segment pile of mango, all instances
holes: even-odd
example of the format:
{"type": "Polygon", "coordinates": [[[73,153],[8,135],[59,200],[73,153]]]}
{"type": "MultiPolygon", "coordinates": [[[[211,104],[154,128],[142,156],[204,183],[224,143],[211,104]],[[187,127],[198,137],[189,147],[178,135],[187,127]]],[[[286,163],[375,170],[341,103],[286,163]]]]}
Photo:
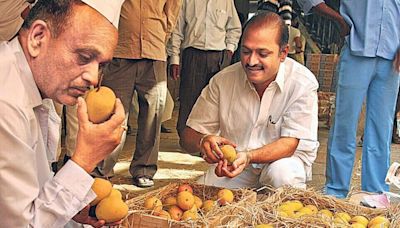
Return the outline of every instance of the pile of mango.
{"type": "Polygon", "coordinates": [[[193,188],[188,184],[182,184],[177,188],[176,193],[162,200],[155,196],[147,198],[144,202],[144,208],[152,211],[150,212],[154,215],[177,221],[186,220],[194,220],[198,218],[199,213],[206,214],[210,211],[217,206],[223,206],[232,203],[234,199],[234,195],[232,191],[228,189],[221,189],[217,194],[217,200],[206,200],[204,201],[199,197],[193,194],[193,188]]]}
{"type": "Polygon", "coordinates": [[[332,222],[335,226],[339,227],[343,227],[364,228],[386,228],[390,226],[390,221],[386,217],[382,216],[377,216],[369,220],[368,218],[362,215],[351,215],[346,212],[334,212],[330,210],[326,209],[318,209],[315,205],[307,204],[304,205],[301,201],[297,200],[284,201],[278,208],[277,211],[278,215],[282,217],[294,219],[312,215],[321,217],[321,219],[327,222],[332,222]]]}
{"type": "Polygon", "coordinates": [[[106,223],[110,223],[118,221],[124,218],[128,213],[128,207],[122,199],[122,195],[120,191],[113,188],[111,183],[107,180],[100,178],[95,178],[93,184],[91,188],[97,196],[90,204],[94,209],[96,218],[101,219],[106,221],[106,223]]]}

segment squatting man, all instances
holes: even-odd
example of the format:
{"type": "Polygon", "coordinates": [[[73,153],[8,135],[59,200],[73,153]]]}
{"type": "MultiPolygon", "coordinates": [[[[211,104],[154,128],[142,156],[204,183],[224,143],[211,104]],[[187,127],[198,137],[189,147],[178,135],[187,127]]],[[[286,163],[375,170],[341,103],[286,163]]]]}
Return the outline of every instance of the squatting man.
{"type": "Polygon", "coordinates": [[[243,33],[241,47],[241,62],[226,68],[213,77],[207,87],[203,90],[190,115],[180,141],[181,146],[190,153],[201,151],[206,162],[212,165],[205,174],[198,182],[208,185],[231,188],[254,187],[265,185],[271,185],[275,187],[289,185],[305,189],[305,183],[311,176],[311,167],[316,155],[319,144],[317,140],[318,115],[317,102],[317,95],[318,83],[315,77],[307,68],[288,57],[288,30],[281,18],[276,14],[269,12],[264,12],[250,19],[247,23],[243,33]],[[238,152],[237,158],[230,166],[224,157],[219,147],[224,144],[229,144],[235,147],[238,152]]]}

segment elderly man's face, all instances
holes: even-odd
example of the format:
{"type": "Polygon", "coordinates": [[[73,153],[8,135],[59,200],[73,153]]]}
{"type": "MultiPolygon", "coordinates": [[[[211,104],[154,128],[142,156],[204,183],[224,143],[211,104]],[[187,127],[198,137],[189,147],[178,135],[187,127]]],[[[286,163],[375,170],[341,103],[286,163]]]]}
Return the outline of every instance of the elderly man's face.
{"type": "Polygon", "coordinates": [[[278,27],[258,27],[254,26],[247,29],[243,37],[241,48],[241,62],[249,81],[257,88],[261,88],[265,89],[271,81],[275,80],[281,62],[283,62],[286,56],[286,52],[281,50],[278,43],[278,27]]]}
{"type": "Polygon", "coordinates": [[[75,6],[75,12],[72,16],[70,25],[66,27],[64,32],[55,39],[51,38],[48,39],[47,46],[42,48],[39,55],[32,61],[31,68],[40,91],[44,98],[50,98],[60,103],[71,105],[75,104],[78,97],[84,95],[90,85],[98,85],[99,66],[111,60],[117,43],[117,31],[108,20],[96,11],[85,5],[83,6],[75,6]]]}

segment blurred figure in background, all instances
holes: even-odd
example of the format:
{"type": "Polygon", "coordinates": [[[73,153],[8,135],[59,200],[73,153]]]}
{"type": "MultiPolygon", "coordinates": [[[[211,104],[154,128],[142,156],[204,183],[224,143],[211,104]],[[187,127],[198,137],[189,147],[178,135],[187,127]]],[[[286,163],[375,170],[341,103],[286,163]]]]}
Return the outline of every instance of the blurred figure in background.
{"type": "Polygon", "coordinates": [[[12,39],[17,33],[21,27],[25,18],[28,14],[31,7],[35,0],[4,0],[0,2],[0,41],[7,41],[12,39]]]}
{"type": "Polygon", "coordinates": [[[220,71],[231,63],[233,53],[237,48],[241,33],[241,25],[233,0],[183,0],[183,4],[177,25],[172,35],[168,48],[168,54],[170,57],[171,77],[176,80],[180,77],[179,99],[180,103],[177,127],[178,134],[180,135],[186,125],[186,121],[193,106],[200,94],[202,89],[206,86],[213,75],[220,71]]]}
{"type": "Polygon", "coordinates": [[[288,40],[289,48],[289,52],[288,56],[292,58],[303,65],[305,64],[304,59],[305,38],[301,35],[301,31],[298,28],[298,23],[297,14],[293,13],[292,19],[292,23],[289,27],[289,42],[288,40]]]}
{"type": "Polygon", "coordinates": [[[400,2],[396,0],[372,0],[358,1],[356,6],[350,1],[340,1],[340,15],[325,4],[323,0],[298,0],[306,13],[311,10],[335,20],[341,29],[340,34],[346,38],[342,49],[338,66],[339,79],[336,92],[335,119],[330,131],[328,146],[326,176],[326,193],[341,198],[346,197],[349,191],[355,157],[356,137],[358,120],[364,99],[366,103],[366,113],[362,152],[361,189],[368,192],[380,192],[389,191],[389,187],[385,182],[385,178],[390,162],[390,148],[392,137],[392,132],[396,102],[399,88],[400,44],[400,2]]]}

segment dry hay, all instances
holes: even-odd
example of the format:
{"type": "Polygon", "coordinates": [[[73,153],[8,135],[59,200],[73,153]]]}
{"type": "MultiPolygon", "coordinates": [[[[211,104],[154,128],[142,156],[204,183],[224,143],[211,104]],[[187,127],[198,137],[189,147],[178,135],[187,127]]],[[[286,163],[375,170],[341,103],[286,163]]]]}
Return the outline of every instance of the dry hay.
{"type": "MultiPolygon", "coordinates": [[[[194,220],[182,221],[168,220],[169,226],[178,227],[213,227],[232,217],[236,218],[235,214],[238,206],[243,208],[247,205],[254,204],[256,200],[256,194],[253,190],[246,189],[231,190],[234,194],[234,203],[223,206],[216,206],[206,214],[199,210],[198,215],[198,219],[194,220]]],[[[173,183],[161,188],[144,194],[135,198],[125,201],[129,208],[129,214],[127,217],[132,214],[143,214],[152,215],[153,211],[144,208],[144,203],[147,198],[152,197],[157,197],[163,202],[170,196],[176,196],[178,187],[183,184],[189,184],[193,190],[193,194],[199,197],[203,202],[206,200],[217,200],[217,192],[224,188],[203,185],[188,181],[183,181],[178,183],[173,183]]],[[[129,221],[125,221],[126,226],[131,227],[130,222],[129,221]]],[[[165,219],[160,217],[156,217],[160,219],[165,219]]]]}
{"type": "Polygon", "coordinates": [[[383,215],[391,221],[390,227],[400,227],[400,205],[394,205],[388,209],[373,209],[349,203],[349,202],[324,195],[311,189],[305,190],[297,189],[289,187],[284,187],[275,190],[275,193],[263,201],[259,202],[253,206],[248,208],[243,208],[238,211],[235,218],[225,223],[225,227],[245,227],[254,226],[258,224],[274,224],[275,227],[286,227],[290,228],[305,227],[335,227],[331,219],[326,220],[319,215],[306,215],[299,218],[288,218],[279,216],[277,212],[278,207],[284,202],[291,200],[300,200],[304,205],[309,204],[317,206],[318,210],[327,209],[333,212],[346,212],[350,214],[350,216],[362,215],[370,219],[379,215],[383,215]]]}

